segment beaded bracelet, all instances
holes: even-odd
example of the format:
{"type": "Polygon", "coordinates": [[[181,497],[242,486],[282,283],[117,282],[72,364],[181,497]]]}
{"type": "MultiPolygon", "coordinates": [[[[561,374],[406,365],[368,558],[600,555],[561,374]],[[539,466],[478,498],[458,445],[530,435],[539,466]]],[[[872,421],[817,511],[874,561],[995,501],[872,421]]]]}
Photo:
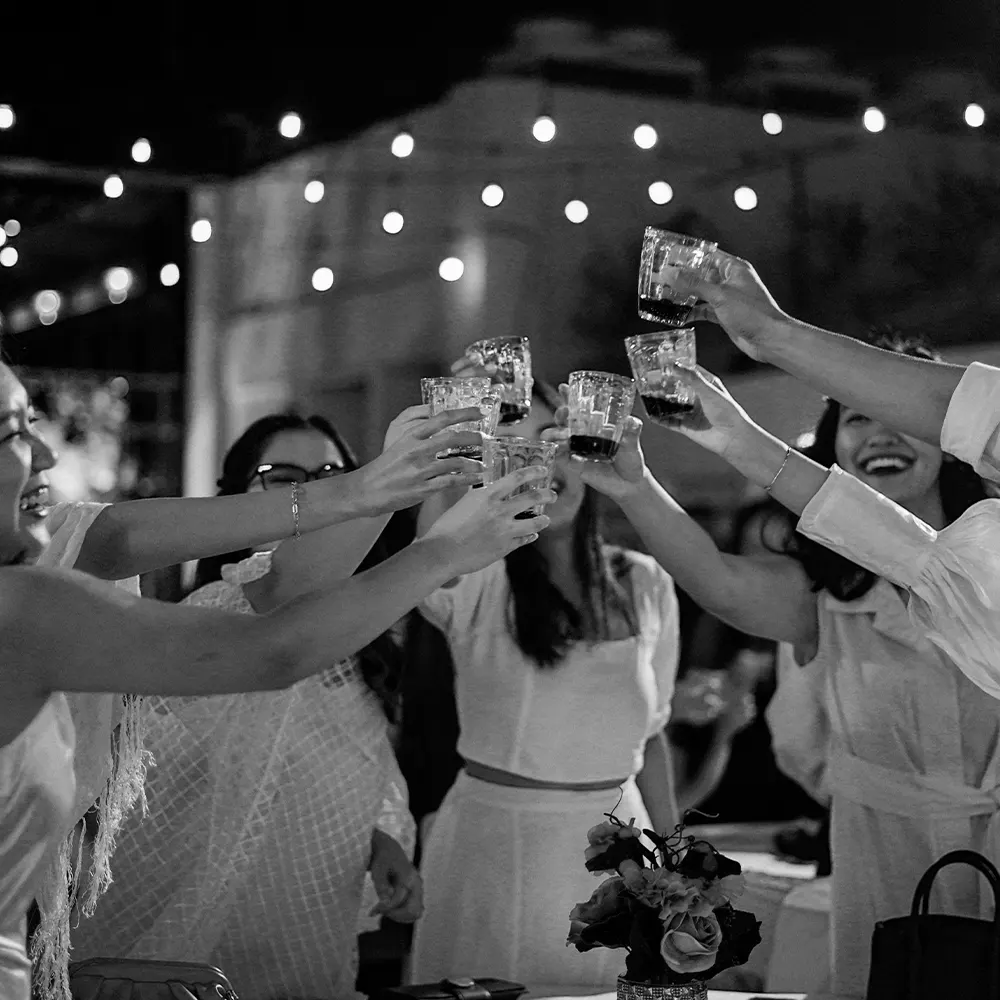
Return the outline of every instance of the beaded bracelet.
{"type": "Polygon", "coordinates": [[[299,498],[300,484],[294,481],[291,485],[291,509],[294,527],[294,539],[301,539],[299,516],[300,512],[299,505],[299,498]]]}

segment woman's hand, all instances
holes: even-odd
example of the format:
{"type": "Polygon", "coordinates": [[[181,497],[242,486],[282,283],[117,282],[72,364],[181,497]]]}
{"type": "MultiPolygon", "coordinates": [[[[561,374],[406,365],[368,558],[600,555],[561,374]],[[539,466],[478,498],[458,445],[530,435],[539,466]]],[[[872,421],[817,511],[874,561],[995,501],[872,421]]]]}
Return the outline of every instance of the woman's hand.
{"type": "Polygon", "coordinates": [[[760,360],[764,358],[770,339],[779,332],[781,324],[792,318],[779,307],[749,261],[717,251],[712,265],[702,272],[670,267],[660,273],[660,280],[678,291],[697,296],[702,301],[693,310],[691,320],[706,320],[720,325],[738,348],[750,357],[760,360]]]}
{"type": "Polygon", "coordinates": [[[677,682],[672,702],[671,721],[698,727],[716,725],[720,736],[730,737],[748,726],[756,716],[756,708],[753,696],[722,671],[694,668],[677,682]]]}
{"type": "Polygon", "coordinates": [[[450,569],[458,576],[479,570],[504,557],[516,548],[533,542],[549,523],[547,515],[525,516],[533,507],[553,502],[557,496],[552,490],[538,488],[549,472],[540,466],[529,466],[516,471],[501,479],[478,490],[470,490],[431,525],[424,536],[425,540],[446,539],[451,543],[448,556],[450,569]],[[525,492],[514,492],[525,487],[525,492]]]}
{"type": "Polygon", "coordinates": [[[376,828],[372,834],[372,851],[369,869],[380,902],[372,909],[371,916],[382,915],[400,923],[413,923],[423,914],[422,880],[419,874],[401,846],[394,838],[376,828]]]}
{"type": "Polygon", "coordinates": [[[725,459],[734,447],[739,447],[739,442],[747,433],[760,430],[743,408],[735,401],[720,379],[698,365],[694,370],[675,366],[671,372],[681,383],[697,394],[693,412],[670,420],[665,425],[725,459]]]}
{"type": "Polygon", "coordinates": [[[456,423],[482,420],[481,411],[475,407],[449,411],[431,417],[427,406],[414,406],[405,410],[394,419],[387,430],[382,454],[350,476],[358,476],[358,517],[375,516],[414,506],[439,490],[475,485],[482,480],[481,462],[459,456],[436,457],[448,448],[480,446],[482,436],[477,432],[457,432],[449,428],[456,423]]]}

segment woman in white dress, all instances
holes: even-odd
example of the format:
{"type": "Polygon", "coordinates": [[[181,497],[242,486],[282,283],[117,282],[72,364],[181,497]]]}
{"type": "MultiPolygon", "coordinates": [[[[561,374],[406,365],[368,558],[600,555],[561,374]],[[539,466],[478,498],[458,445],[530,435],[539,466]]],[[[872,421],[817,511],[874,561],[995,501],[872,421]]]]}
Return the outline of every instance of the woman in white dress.
{"type": "MultiPolygon", "coordinates": [[[[396,719],[401,652],[390,634],[383,634],[354,657],[281,692],[209,698],[150,698],[144,743],[156,762],[145,783],[152,808],[145,818],[134,814],[119,837],[113,885],[95,915],[73,931],[75,954],[203,961],[224,969],[241,998],[310,997],[355,997],[358,931],[377,928],[379,914],[411,923],[422,912],[420,880],[410,861],[415,831],[387,729],[396,719]],[[366,868],[376,878],[375,888],[361,904],[366,868]]],[[[282,414],[263,418],[250,426],[228,452],[220,485],[222,494],[278,488],[322,476],[344,474],[358,466],[351,450],[327,420],[282,414]]],[[[273,560],[271,548],[201,561],[189,605],[255,614],[273,560]]],[[[359,569],[379,563],[387,553],[380,540],[359,569]]]]}
{"type": "MultiPolygon", "coordinates": [[[[999,861],[993,832],[1000,816],[992,791],[1000,780],[1000,719],[995,700],[969,681],[908,617],[903,594],[888,581],[801,536],[771,540],[775,555],[754,557],[720,554],[714,543],[644,470],[635,427],[625,437],[613,470],[586,470],[585,479],[617,500],[654,555],[699,605],[736,628],[790,645],[802,675],[789,684],[787,663],[770,713],[778,762],[811,792],[832,799],[832,988],[838,996],[864,995],[874,922],[908,913],[913,892],[926,867],[948,850],[977,849],[999,861]]],[[[817,429],[812,457],[824,466],[833,462],[939,530],[984,498],[983,484],[968,465],[943,458],[941,450],[892,431],[858,411],[830,401],[817,429]]],[[[741,454],[739,439],[726,439],[738,408],[714,383],[703,382],[701,397],[707,420],[677,429],[725,454],[741,454]]],[[[977,917],[992,903],[973,871],[949,870],[936,883],[932,908],[977,917]]],[[[884,342],[885,346],[925,357],[928,352],[911,341],[884,342]]]]}
{"type": "MultiPolygon", "coordinates": [[[[550,530],[518,555],[462,577],[431,595],[419,610],[446,635],[453,660],[464,767],[433,820],[421,857],[427,912],[416,928],[410,978],[418,983],[459,975],[498,976],[536,985],[612,988],[622,968],[621,955],[598,949],[583,955],[565,946],[569,911],[592,892],[595,878],[583,867],[587,831],[611,811],[643,828],[671,830],[677,822],[672,769],[664,732],[669,716],[678,656],[677,603],[671,578],[648,556],[603,545],[596,519],[596,497],[584,488],[575,465],[563,454],[557,457],[550,530]]],[[[538,385],[528,418],[499,432],[537,438],[553,425],[558,395],[538,385]]],[[[435,514],[426,503],[420,521],[425,528],[435,514]]]]}
{"type": "MultiPolygon", "coordinates": [[[[47,508],[38,499],[53,456],[35,432],[27,394],[10,369],[0,365],[0,834],[0,994],[7,1000],[28,1000],[31,971],[25,947],[26,912],[69,825],[75,792],[72,721],[62,691],[129,691],[179,696],[284,688],[321,671],[371,642],[436,587],[461,573],[474,571],[533,538],[548,522],[544,516],[522,520],[515,517],[534,503],[552,499],[548,490],[504,500],[521,483],[537,482],[537,475],[526,470],[465,497],[423,538],[371,570],[294,599],[262,616],[244,616],[141,600],[78,573],[59,572],[27,565],[45,548],[47,508]]],[[[67,997],[65,966],[51,969],[55,980],[38,982],[40,991],[67,997]]]]}

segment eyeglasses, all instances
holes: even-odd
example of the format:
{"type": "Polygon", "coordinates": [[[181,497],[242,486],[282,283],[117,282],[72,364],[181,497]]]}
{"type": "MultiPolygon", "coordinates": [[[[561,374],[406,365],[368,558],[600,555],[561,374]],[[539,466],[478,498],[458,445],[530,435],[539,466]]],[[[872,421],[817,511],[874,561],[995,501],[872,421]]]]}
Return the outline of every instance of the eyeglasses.
{"type": "Polygon", "coordinates": [[[309,470],[293,464],[277,463],[259,465],[251,478],[251,484],[256,478],[264,489],[284,487],[296,483],[300,483],[329,478],[342,474],[348,471],[345,467],[327,463],[313,470],[309,470]]]}

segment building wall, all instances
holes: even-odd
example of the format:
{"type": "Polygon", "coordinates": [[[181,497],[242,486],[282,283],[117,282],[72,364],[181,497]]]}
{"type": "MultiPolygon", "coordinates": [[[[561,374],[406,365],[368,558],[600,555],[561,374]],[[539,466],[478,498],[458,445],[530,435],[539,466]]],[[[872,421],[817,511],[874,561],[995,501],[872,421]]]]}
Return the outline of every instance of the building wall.
{"type": "MultiPolygon", "coordinates": [[[[529,335],[539,376],[556,380],[575,367],[624,363],[619,339],[634,327],[629,310],[642,227],[694,211],[707,234],[754,263],[780,302],[793,304],[806,234],[795,223],[805,206],[827,200],[857,200],[872,212],[900,191],[917,191],[912,178],[954,159],[957,140],[965,167],[985,170],[989,152],[983,143],[896,129],[872,136],[857,123],[786,116],[782,135],[766,136],[757,113],[746,109],[575,88],[560,88],[546,96],[529,80],[489,78],[461,85],[442,103],[413,114],[407,124],[417,142],[413,156],[399,161],[388,150],[400,123],[384,123],[344,144],[308,151],[249,178],[196,193],[194,214],[212,220],[213,239],[192,247],[190,424],[185,477],[189,493],[212,492],[224,449],[253,418],[290,405],[330,414],[367,458],[377,452],[387,422],[404,406],[419,400],[418,378],[441,370],[479,336],[529,335]],[[529,132],[545,101],[559,131],[553,143],[539,145],[529,132]],[[661,140],[650,152],[635,147],[631,131],[642,121],[656,126],[661,140]],[[448,255],[462,258],[466,273],[453,284],[438,278],[438,263],[448,255]],[[759,194],[759,208],[743,213],[733,203],[732,190],[747,183],[759,194]],[[652,205],[646,190],[653,180],[667,180],[676,194],[667,206],[652,205]],[[569,224],[562,209],[570,198],[583,198],[591,213],[583,225],[569,224]],[[497,209],[483,207],[478,194],[487,181],[502,184],[506,198],[497,209]],[[321,265],[332,268],[336,280],[330,292],[314,292],[309,279],[321,265]],[[382,232],[381,219],[390,208],[404,213],[405,228],[395,237],[382,232]],[[302,188],[312,178],[325,182],[325,198],[316,205],[305,202],[302,188]]],[[[652,467],[686,499],[733,499],[743,486],[727,469],[668,433],[652,430],[645,445],[652,467]]],[[[762,421],[779,432],[808,422],[819,402],[782,381],[740,381],[739,390],[758,396],[762,421]]],[[[728,369],[732,348],[720,330],[699,329],[700,356],[711,368],[728,369]]],[[[894,264],[875,249],[870,259],[852,262],[891,284],[894,264]]]]}

